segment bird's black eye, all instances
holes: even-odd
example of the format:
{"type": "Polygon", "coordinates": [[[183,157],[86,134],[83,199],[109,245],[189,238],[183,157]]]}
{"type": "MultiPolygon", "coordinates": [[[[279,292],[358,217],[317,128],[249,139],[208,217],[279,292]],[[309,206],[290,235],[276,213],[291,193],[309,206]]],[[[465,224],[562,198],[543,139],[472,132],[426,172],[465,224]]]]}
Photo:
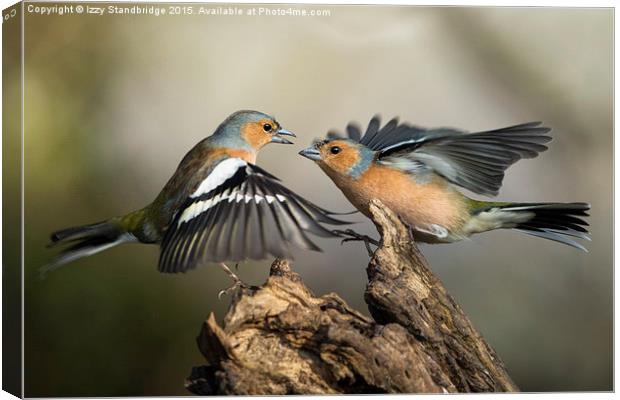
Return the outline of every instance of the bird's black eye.
{"type": "Polygon", "coordinates": [[[272,129],[272,125],[268,123],[267,123],[263,125],[263,128],[265,132],[270,132],[272,129]]]}
{"type": "Polygon", "coordinates": [[[333,146],[330,148],[330,152],[333,154],[338,154],[341,150],[341,148],[337,146],[333,146]]]}

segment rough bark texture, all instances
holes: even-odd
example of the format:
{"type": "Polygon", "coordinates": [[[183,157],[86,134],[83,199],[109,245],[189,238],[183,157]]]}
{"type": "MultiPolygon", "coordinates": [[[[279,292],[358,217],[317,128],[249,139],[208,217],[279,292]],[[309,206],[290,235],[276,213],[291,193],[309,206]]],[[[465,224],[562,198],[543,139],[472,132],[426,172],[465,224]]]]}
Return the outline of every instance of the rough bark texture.
{"type": "Polygon", "coordinates": [[[408,230],[392,212],[377,202],[371,206],[374,221],[382,237],[382,243],[371,259],[367,270],[369,282],[364,296],[373,319],[351,309],[336,293],[316,297],[291,269],[287,261],[277,260],[272,265],[269,278],[261,288],[237,290],[221,327],[210,314],[197,339],[200,350],[206,359],[206,365],[194,368],[185,385],[192,393],[204,395],[228,394],[305,394],[356,393],[406,393],[518,391],[499,358],[474,327],[441,283],[432,273],[426,261],[410,238],[408,230]]]}

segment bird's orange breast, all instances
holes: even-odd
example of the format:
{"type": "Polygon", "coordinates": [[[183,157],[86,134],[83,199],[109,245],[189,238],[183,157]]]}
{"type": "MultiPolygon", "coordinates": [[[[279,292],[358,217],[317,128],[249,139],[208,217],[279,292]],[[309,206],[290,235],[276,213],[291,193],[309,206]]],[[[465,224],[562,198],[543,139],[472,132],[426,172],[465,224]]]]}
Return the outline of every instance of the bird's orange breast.
{"type": "Polygon", "coordinates": [[[464,223],[467,213],[463,196],[438,176],[434,176],[427,181],[418,181],[413,177],[398,170],[388,167],[373,165],[356,180],[346,175],[330,173],[326,171],[356,208],[366,215],[370,217],[369,204],[372,199],[377,199],[394,211],[409,224],[415,227],[433,224],[441,225],[449,230],[456,229],[464,223]]]}
{"type": "Polygon", "coordinates": [[[224,157],[239,158],[249,163],[256,164],[256,152],[252,152],[244,150],[234,149],[219,148],[219,149],[210,150],[208,154],[205,159],[208,162],[219,159],[224,156],[224,157]]]}

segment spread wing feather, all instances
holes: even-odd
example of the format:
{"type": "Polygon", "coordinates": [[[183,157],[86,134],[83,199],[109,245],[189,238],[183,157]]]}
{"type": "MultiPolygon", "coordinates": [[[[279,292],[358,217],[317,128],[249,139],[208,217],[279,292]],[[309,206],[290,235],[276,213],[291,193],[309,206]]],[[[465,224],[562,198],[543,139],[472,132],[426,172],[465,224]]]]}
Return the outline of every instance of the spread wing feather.
{"type": "Polygon", "coordinates": [[[352,122],[348,124],[346,128],[348,136],[353,140],[357,141],[361,141],[360,140],[362,136],[361,129],[358,124],[352,122]]]}
{"type": "Polygon", "coordinates": [[[174,217],[163,238],[159,266],[161,272],[184,272],[204,262],[242,261],[248,259],[263,259],[269,256],[291,258],[291,247],[319,250],[306,233],[324,237],[337,236],[320,224],[342,225],[347,223],[334,218],[332,213],[317,206],[283,186],[277,178],[260,168],[239,159],[227,159],[220,162],[198,186],[174,217]]]}
{"type": "MultiPolygon", "coordinates": [[[[426,129],[406,124],[399,124],[396,118],[389,121],[384,127],[380,128],[380,118],[376,116],[371,119],[365,134],[358,142],[377,152],[377,161],[382,164],[401,169],[417,176],[435,172],[455,184],[479,194],[496,196],[502,184],[506,168],[523,158],[533,158],[547,149],[546,143],[552,139],[547,135],[549,128],[541,126],[541,122],[531,122],[494,130],[471,133],[450,128],[426,129]]],[[[350,139],[354,139],[355,133],[348,129],[350,139]]]]}

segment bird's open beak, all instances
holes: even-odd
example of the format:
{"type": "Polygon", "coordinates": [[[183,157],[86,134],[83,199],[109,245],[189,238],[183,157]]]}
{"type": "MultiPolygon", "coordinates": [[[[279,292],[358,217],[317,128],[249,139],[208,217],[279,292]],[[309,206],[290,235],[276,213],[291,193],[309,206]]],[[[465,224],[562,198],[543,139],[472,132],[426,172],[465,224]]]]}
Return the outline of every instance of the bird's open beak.
{"type": "Polygon", "coordinates": [[[287,136],[296,137],[296,135],[292,132],[285,129],[281,128],[272,137],[270,142],[273,143],[288,144],[292,144],[294,143],[281,136],[287,136]]]}
{"type": "Polygon", "coordinates": [[[311,146],[299,152],[299,154],[311,160],[315,161],[319,161],[322,159],[319,151],[313,146],[311,146]]]}

